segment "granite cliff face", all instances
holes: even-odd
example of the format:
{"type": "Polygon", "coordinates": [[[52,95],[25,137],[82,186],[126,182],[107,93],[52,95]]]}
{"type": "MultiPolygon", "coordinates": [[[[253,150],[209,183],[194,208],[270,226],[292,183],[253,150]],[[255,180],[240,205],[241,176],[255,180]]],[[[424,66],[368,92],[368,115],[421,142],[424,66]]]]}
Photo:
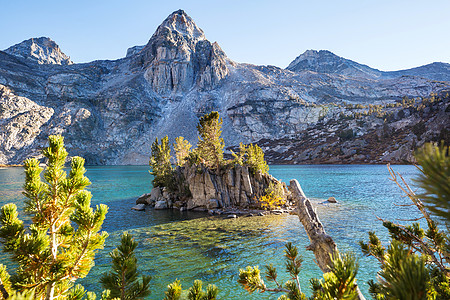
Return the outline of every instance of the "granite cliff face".
{"type": "Polygon", "coordinates": [[[20,163],[30,155],[39,156],[37,150],[43,146],[49,134],[59,133],[64,135],[69,153],[85,157],[88,164],[148,164],[151,143],[157,138],[168,134],[172,141],[178,136],[184,136],[193,144],[197,143],[196,127],[198,117],[212,110],[219,111],[223,119],[223,135],[227,145],[236,145],[240,142],[275,141],[296,136],[333,117],[332,105],[359,104],[387,104],[399,101],[404,97],[424,97],[450,87],[450,73],[448,64],[439,63],[399,72],[382,72],[339,57],[327,51],[308,51],[299,57],[286,69],[237,63],[228,58],[218,44],[207,40],[204,33],[183,10],[173,13],[161,24],[145,46],[131,47],[124,58],[113,61],[97,61],[81,64],[71,64],[70,60],[52,40],[44,38],[31,39],[0,52],[0,82],[2,93],[0,105],[0,163],[20,163]]]}

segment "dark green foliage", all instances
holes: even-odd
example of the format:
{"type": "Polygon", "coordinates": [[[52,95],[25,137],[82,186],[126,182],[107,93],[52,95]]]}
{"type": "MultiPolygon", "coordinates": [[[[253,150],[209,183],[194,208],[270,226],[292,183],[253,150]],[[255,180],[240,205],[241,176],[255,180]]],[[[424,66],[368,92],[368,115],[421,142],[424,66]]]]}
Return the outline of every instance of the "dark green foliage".
{"type": "Polygon", "coordinates": [[[48,162],[42,180],[40,175],[43,170],[36,159],[27,159],[24,163],[25,175],[24,194],[27,198],[25,209],[31,216],[31,225],[26,229],[18,216],[17,209],[14,204],[8,204],[2,207],[0,214],[0,239],[4,246],[4,251],[11,253],[18,266],[16,274],[10,278],[14,289],[25,294],[14,296],[18,299],[34,293],[36,298],[47,299],[64,298],[71,295],[75,280],[86,276],[93,264],[94,256],[97,250],[102,248],[107,236],[107,232],[99,232],[107,212],[107,206],[99,204],[94,211],[90,206],[92,194],[84,189],[91,183],[85,176],[84,159],[80,157],[72,157],[71,168],[68,177],[63,168],[67,155],[62,136],[49,136],[49,146],[42,151],[48,162]]]}
{"type": "Polygon", "coordinates": [[[421,173],[417,181],[421,188],[425,190],[424,194],[417,195],[425,204],[430,211],[431,212],[443,218],[450,224],[450,168],[449,147],[441,145],[441,147],[428,143],[421,149],[417,151],[416,156],[418,163],[421,167],[421,173]]]}
{"type": "Polygon", "coordinates": [[[171,185],[173,175],[172,173],[173,169],[170,161],[171,157],[168,136],[163,137],[160,145],[157,137],[151,147],[151,152],[152,152],[149,164],[152,169],[151,173],[154,177],[153,182],[153,186],[167,187],[171,185]]]}
{"type": "Polygon", "coordinates": [[[369,241],[367,244],[362,241],[359,242],[360,245],[363,253],[366,255],[371,255],[378,259],[380,261],[384,260],[385,248],[381,243],[381,242],[374,232],[369,232],[369,241]]]}
{"type": "Polygon", "coordinates": [[[222,132],[222,120],[220,117],[218,112],[212,110],[212,112],[201,117],[197,126],[199,136],[199,140],[197,146],[197,150],[199,155],[203,162],[207,167],[219,169],[221,164],[223,160],[223,156],[224,140],[220,137],[222,132]]]}
{"type": "Polygon", "coordinates": [[[301,256],[298,256],[298,252],[297,247],[293,246],[292,243],[288,242],[285,246],[286,247],[285,251],[285,255],[286,263],[285,261],[286,269],[286,270],[291,277],[292,280],[298,281],[298,276],[300,272],[303,260],[301,256]]]}
{"type": "Polygon", "coordinates": [[[372,283],[371,291],[376,291],[379,295],[372,295],[380,297],[380,293],[386,299],[427,299],[429,275],[428,271],[425,266],[425,260],[421,257],[411,252],[402,244],[399,241],[393,240],[387,252],[383,261],[382,269],[379,273],[380,277],[380,281],[376,284],[372,283]]]}
{"type": "Polygon", "coordinates": [[[194,164],[198,165],[198,164],[202,163],[200,162],[202,161],[198,151],[196,150],[198,149],[195,149],[189,153],[187,158],[186,159],[187,163],[191,166],[194,164]]]}
{"type": "Polygon", "coordinates": [[[126,300],[141,299],[150,294],[149,290],[151,277],[149,276],[142,276],[141,280],[138,279],[139,274],[137,270],[137,261],[134,252],[138,244],[132,237],[132,236],[125,231],[122,236],[120,245],[110,253],[112,260],[112,272],[104,274],[100,280],[103,288],[109,290],[110,292],[108,299],[119,298],[122,300],[126,300]]]}

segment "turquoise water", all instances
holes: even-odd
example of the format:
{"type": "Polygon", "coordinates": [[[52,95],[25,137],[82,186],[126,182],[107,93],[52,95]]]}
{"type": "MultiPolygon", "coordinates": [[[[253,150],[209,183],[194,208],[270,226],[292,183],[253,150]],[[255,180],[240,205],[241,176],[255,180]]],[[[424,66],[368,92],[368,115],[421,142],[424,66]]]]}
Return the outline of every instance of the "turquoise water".
{"type": "MultiPolygon", "coordinates": [[[[140,271],[153,277],[151,282],[152,294],[148,299],[162,299],[167,284],[179,278],[185,288],[190,287],[194,279],[200,279],[207,283],[214,283],[220,288],[220,299],[276,299],[278,295],[262,294],[251,296],[237,284],[239,269],[251,265],[263,265],[272,262],[278,267],[280,279],[288,279],[284,276],[282,256],[285,242],[292,242],[298,246],[304,259],[301,276],[302,291],[309,291],[309,278],[322,276],[314,262],[312,253],[303,249],[308,245],[308,240],[296,216],[280,216],[241,218],[232,220],[208,217],[201,213],[169,211],[155,211],[151,209],[141,212],[129,210],[139,195],[149,192],[151,177],[146,166],[109,166],[105,167],[88,167],[87,175],[92,182],[89,189],[93,194],[93,205],[103,203],[109,205],[109,211],[103,227],[110,235],[103,250],[97,254],[94,267],[86,278],[79,281],[89,290],[100,291],[99,276],[110,268],[108,252],[115,248],[123,231],[129,231],[139,242],[137,253],[140,271]]],[[[293,177],[299,181],[305,193],[317,206],[318,213],[328,234],[333,237],[341,251],[353,251],[360,259],[360,270],[358,274],[358,282],[367,297],[367,279],[375,279],[378,267],[375,259],[363,258],[357,241],[367,238],[369,230],[375,231],[386,241],[388,237],[377,216],[391,220],[412,218],[418,215],[412,208],[395,206],[408,201],[390,180],[386,166],[358,165],[315,165],[311,166],[270,166],[270,174],[288,183],[293,177]],[[331,196],[337,197],[339,204],[319,204],[331,196]]],[[[0,169],[0,206],[13,201],[21,208],[24,198],[21,194],[24,175],[21,168],[0,169]]],[[[394,166],[409,182],[418,172],[414,166],[394,166]]],[[[0,253],[1,262],[13,267],[6,254],[0,253]]]]}

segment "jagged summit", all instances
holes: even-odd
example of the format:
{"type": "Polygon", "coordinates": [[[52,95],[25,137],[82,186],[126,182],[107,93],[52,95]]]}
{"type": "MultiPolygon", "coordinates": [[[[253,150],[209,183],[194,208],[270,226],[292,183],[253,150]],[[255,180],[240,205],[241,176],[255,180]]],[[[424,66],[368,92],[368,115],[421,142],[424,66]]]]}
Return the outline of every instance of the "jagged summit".
{"type": "Polygon", "coordinates": [[[226,56],[217,43],[212,43],[207,40],[203,32],[183,10],[178,10],[169,15],[161,24],[142,50],[132,48],[127,56],[133,56],[132,67],[140,68],[144,69],[144,77],[151,85],[154,91],[161,95],[168,95],[174,93],[184,93],[190,90],[193,86],[197,86],[203,89],[211,89],[215,87],[217,83],[229,73],[226,64],[227,59],[226,56]]]}
{"type": "Polygon", "coordinates": [[[70,59],[70,57],[63,53],[58,45],[54,41],[47,37],[40,37],[38,38],[32,38],[12,46],[4,51],[8,54],[23,58],[36,62],[39,64],[50,64],[69,65],[73,63],[70,59]]]}
{"type": "Polygon", "coordinates": [[[155,35],[157,35],[168,30],[173,31],[171,32],[183,35],[185,37],[191,38],[197,40],[204,40],[205,38],[203,30],[198,27],[194,22],[190,16],[188,16],[186,12],[180,9],[174,12],[167,17],[161,24],[158,28],[155,35]]]}
{"type": "Polygon", "coordinates": [[[290,63],[287,69],[294,72],[311,71],[322,73],[335,74],[354,77],[377,78],[381,76],[382,72],[378,70],[339,56],[327,50],[307,50],[290,63]]]}

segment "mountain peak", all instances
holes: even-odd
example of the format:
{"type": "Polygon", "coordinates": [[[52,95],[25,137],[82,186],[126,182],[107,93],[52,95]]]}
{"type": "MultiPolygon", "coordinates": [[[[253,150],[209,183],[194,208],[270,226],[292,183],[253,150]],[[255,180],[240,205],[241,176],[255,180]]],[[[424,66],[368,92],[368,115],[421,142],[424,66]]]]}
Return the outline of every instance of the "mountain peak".
{"type": "Polygon", "coordinates": [[[294,72],[311,71],[320,73],[335,74],[346,76],[372,78],[378,78],[382,72],[380,71],[339,56],[327,50],[307,50],[290,63],[287,69],[294,72]]]}
{"type": "Polygon", "coordinates": [[[22,42],[12,46],[4,51],[8,54],[34,61],[39,64],[51,64],[68,65],[73,63],[70,59],[70,57],[63,53],[58,45],[54,41],[47,37],[40,37],[38,38],[31,38],[22,42]]]}
{"type": "Polygon", "coordinates": [[[205,90],[215,87],[221,79],[227,76],[228,72],[226,55],[220,48],[217,43],[212,43],[207,40],[203,32],[183,10],[179,10],[172,13],[163,21],[144,48],[136,47],[129,49],[127,56],[131,57],[131,64],[132,68],[143,68],[145,78],[151,85],[156,92],[162,95],[168,95],[174,93],[183,93],[195,86],[205,90]]]}
{"type": "Polygon", "coordinates": [[[197,26],[189,15],[185,11],[180,9],[174,12],[167,17],[160,25],[154,35],[164,34],[168,31],[173,34],[177,33],[181,35],[186,38],[190,38],[196,40],[205,40],[204,32],[197,26]]]}

